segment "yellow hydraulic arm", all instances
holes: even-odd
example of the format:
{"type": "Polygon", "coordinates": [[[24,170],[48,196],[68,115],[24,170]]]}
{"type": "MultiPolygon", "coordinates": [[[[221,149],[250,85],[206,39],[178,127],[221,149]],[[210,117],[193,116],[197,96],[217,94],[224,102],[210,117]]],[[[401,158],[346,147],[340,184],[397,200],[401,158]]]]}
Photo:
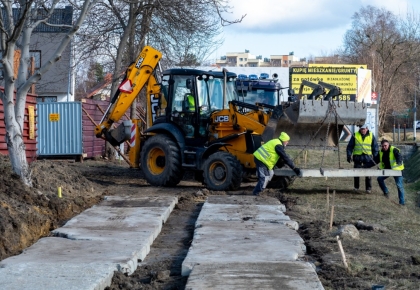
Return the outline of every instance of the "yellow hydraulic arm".
{"type": "Polygon", "coordinates": [[[162,56],[161,52],[149,46],[146,46],[139,55],[134,63],[130,65],[127,71],[126,76],[122,83],[123,89],[121,85],[111,102],[100,123],[95,129],[95,135],[98,137],[102,137],[104,131],[108,131],[113,123],[119,121],[138,95],[141,90],[149,80],[152,75],[162,56]],[[130,86],[130,81],[131,83],[131,89],[130,86]]]}

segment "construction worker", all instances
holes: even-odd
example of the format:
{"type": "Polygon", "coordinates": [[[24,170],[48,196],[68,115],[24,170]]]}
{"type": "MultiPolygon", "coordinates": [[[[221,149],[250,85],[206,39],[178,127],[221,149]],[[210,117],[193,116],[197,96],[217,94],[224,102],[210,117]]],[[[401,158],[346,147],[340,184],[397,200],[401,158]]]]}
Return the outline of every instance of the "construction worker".
{"type": "MultiPolygon", "coordinates": [[[[358,132],[354,133],[349,142],[347,148],[347,160],[349,163],[354,162],[354,168],[372,168],[375,164],[374,159],[378,154],[378,145],[375,136],[369,130],[366,124],[362,126],[358,132]]],[[[371,177],[365,177],[365,188],[367,193],[371,193],[372,186],[371,181],[371,177]]],[[[358,191],[360,178],[358,177],[354,177],[354,191],[358,191]]]]}
{"type": "MultiPolygon", "coordinates": [[[[401,154],[399,149],[393,146],[391,146],[388,140],[383,139],[381,142],[381,150],[376,160],[379,164],[380,169],[404,170],[403,158],[401,154]]],[[[397,187],[399,200],[399,205],[405,205],[404,195],[403,178],[402,176],[393,176],[397,187]]],[[[385,180],[390,176],[381,176],[377,178],[378,183],[386,198],[389,198],[389,193],[388,189],[385,184],[385,180]]]]}
{"type": "Polygon", "coordinates": [[[195,101],[192,91],[193,93],[193,89],[192,80],[190,79],[186,79],[186,88],[191,92],[186,93],[184,99],[184,100],[186,103],[187,111],[194,112],[195,110],[195,101]]]}
{"type": "Polygon", "coordinates": [[[285,148],[289,142],[290,138],[287,133],[281,132],[279,138],[272,139],[258,148],[254,153],[254,160],[256,164],[258,181],[256,186],[253,191],[253,195],[258,196],[266,187],[268,183],[272,178],[274,174],[273,168],[281,158],[287,166],[288,165],[295,172],[297,176],[301,177],[301,170],[295,166],[293,162],[290,158],[285,152],[285,148]]]}
{"type": "Polygon", "coordinates": [[[187,102],[187,105],[188,111],[193,112],[195,111],[195,103],[194,96],[190,94],[187,94],[185,98],[187,102]]]}

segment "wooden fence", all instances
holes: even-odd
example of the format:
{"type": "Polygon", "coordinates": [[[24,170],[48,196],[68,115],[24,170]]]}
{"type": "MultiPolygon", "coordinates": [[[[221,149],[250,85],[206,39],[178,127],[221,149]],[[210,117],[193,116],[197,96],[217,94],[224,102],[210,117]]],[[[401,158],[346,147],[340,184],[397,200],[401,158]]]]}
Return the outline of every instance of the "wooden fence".
{"type": "MultiPolygon", "coordinates": [[[[24,123],[23,134],[24,142],[26,149],[26,158],[29,163],[36,160],[37,154],[37,143],[36,138],[37,134],[36,113],[36,96],[28,93],[26,100],[24,118],[24,123]]],[[[0,99],[0,154],[8,155],[8,151],[7,146],[5,139],[6,133],[6,128],[4,120],[4,109],[2,101],[0,99]]],[[[4,87],[0,87],[0,91],[4,91],[4,87]]]]}

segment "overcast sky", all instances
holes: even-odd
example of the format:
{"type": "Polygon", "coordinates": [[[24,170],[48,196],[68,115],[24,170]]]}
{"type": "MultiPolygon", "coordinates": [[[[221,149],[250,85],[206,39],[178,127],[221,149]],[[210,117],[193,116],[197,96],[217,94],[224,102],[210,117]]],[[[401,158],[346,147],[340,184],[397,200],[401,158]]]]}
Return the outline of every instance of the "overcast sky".
{"type": "Polygon", "coordinates": [[[329,54],[341,46],[344,34],[351,26],[352,17],[355,12],[359,11],[361,7],[368,5],[385,8],[397,15],[406,15],[407,11],[420,14],[420,0],[285,0],[228,0],[233,9],[229,19],[238,19],[241,15],[248,14],[241,23],[235,24],[224,28],[224,44],[211,55],[210,59],[219,58],[229,52],[244,52],[247,48],[251,54],[267,57],[271,55],[285,55],[293,51],[295,56],[300,57],[316,56],[329,54]]]}

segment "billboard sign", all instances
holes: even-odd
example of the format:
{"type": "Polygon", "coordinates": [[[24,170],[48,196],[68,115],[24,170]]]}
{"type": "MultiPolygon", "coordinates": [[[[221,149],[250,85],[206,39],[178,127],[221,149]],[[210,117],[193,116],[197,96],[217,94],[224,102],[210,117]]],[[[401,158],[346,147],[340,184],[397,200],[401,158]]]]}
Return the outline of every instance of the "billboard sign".
{"type": "MultiPolygon", "coordinates": [[[[303,79],[317,84],[320,81],[334,85],[341,88],[343,94],[338,97],[340,100],[355,101],[359,101],[358,94],[362,93],[364,97],[360,97],[360,101],[364,98],[365,102],[370,102],[370,98],[366,94],[366,90],[370,90],[371,86],[370,85],[371,77],[370,70],[362,69],[363,65],[329,65],[326,64],[317,66],[311,65],[308,67],[294,67],[289,69],[289,80],[290,88],[294,89],[296,94],[298,93],[303,79]]],[[[312,88],[305,86],[301,94],[307,96],[312,92],[312,88]]]]}
{"type": "Polygon", "coordinates": [[[353,68],[357,69],[360,68],[367,69],[367,65],[357,64],[310,64],[307,66],[312,67],[336,67],[341,68],[339,67],[353,68]]]}

